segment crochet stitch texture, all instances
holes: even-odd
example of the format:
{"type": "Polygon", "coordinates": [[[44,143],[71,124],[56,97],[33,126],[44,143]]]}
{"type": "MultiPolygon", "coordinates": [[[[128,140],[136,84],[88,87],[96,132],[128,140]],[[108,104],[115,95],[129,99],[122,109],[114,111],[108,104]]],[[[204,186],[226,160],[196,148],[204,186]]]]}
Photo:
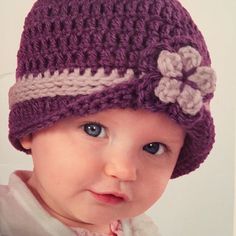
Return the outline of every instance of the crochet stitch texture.
{"type": "Polygon", "coordinates": [[[111,108],[147,109],[153,112],[164,112],[186,129],[187,135],[172,177],[173,178],[186,174],[198,168],[208,155],[214,142],[214,126],[210,111],[206,108],[213,96],[215,85],[215,76],[210,77],[211,89],[204,95],[200,92],[199,81],[196,77],[190,81],[190,75],[194,73],[185,63],[181,66],[172,61],[169,66],[177,67],[179,74],[166,76],[158,65],[158,58],[165,52],[175,57],[180,49],[186,47],[192,47],[201,57],[201,61],[195,67],[203,67],[212,72],[209,54],[203,37],[189,14],[177,0],[38,0],[33,6],[25,20],[20,46],[17,56],[16,82],[9,91],[9,104],[11,109],[9,119],[9,138],[12,144],[21,151],[28,152],[20,145],[19,138],[51,125],[59,120],[72,115],[83,116],[111,108]],[[166,86],[169,99],[165,100],[157,89],[166,86]],[[191,99],[195,99],[194,108],[189,112],[188,106],[193,107],[191,99]],[[190,88],[182,88],[186,82],[190,88]],[[190,97],[193,93],[198,95],[190,97]],[[189,81],[185,82],[187,77],[189,81]]]}

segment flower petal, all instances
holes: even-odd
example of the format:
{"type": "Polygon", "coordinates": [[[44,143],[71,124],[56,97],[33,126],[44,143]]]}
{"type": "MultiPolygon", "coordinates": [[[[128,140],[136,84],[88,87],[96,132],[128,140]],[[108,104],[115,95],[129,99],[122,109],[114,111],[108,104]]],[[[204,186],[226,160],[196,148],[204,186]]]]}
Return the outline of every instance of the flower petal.
{"type": "Polygon", "coordinates": [[[179,49],[178,53],[180,56],[182,60],[184,71],[189,71],[190,69],[198,67],[201,63],[202,58],[199,52],[194,48],[190,46],[186,46],[179,49]]]}
{"type": "Polygon", "coordinates": [[[184,113],[192,115],[194,115],[200,110],[203,105],[202,98],[201,94],[199,90],[194,89],[188,85],[186,85],[180,95],[181,96],[178,96],[177,100],[184,113]]]}
{"type": "Polygon", "coordinates": [[[198,67],[195,73],[192,75],[188,77],[188,80],[195,82],[197,85],[202,94],[202,96],[205,96],[207,94],[212,93],[215,91],[216,83],[216,75],[213,69],[205,66],[206,67],[198,67]]]}
{"type": "Polygon", "coordinates": [[[163,76],[168,77],[173,77],[182,76],[182,71],[181,73],[183,66],[181,61],[181,57],[176,53],[172,53],[166,50],[163,50],[160,54],[158,59],[157,62],[159,71],[161,72],[163,76]]]}
{"type": "Polygon", "coordinates": [[[177,80],[168,78],[167,77],[163,77],[160,81],[158,86],[155,88],[154,92],[157,97],[162,101],[166,103],[170,103],[168,102],[174,103],[179,95],[180,94],[180,90],[181,82],[177,80]]]}

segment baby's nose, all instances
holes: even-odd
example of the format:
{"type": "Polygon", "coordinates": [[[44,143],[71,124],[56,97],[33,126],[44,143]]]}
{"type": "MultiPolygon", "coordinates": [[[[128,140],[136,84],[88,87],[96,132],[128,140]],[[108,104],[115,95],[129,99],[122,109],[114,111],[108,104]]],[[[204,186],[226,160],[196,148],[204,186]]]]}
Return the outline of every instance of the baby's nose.
{"type": "Polygon", "coordinates": [[[137,169],[136,158],[132,158],[131,154],[127,153],[119,152],[114,152],[109,154],[111,155],[107,157],[106,162],[104,169],[106,175],[114,177],[123,181],[135,181],[137,178],[137,169]]]}

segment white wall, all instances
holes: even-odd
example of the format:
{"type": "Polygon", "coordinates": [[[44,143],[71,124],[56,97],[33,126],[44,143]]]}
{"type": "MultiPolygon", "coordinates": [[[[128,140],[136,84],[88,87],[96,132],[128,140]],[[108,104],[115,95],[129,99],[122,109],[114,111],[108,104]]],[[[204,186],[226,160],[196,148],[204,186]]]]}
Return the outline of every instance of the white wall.
{"type": "Polygon", "coordinates": [[[7,183],[8,177],[11,172],[16,169],[32,169],[32,163],[29,157],[25,155],[14,150],[11,146],[8,141],[8,131],[7,127],[8,123],[8,99],[7,95],[8,93],[8,89],[13,83],[15,79],[16,59],[16,55],[19,45],[20,39],[20,35],[23,28],[24,18],[27,13],[30,9],[34,1],[35,0],[12,0],[6,1],[0,0],[0,27],[1,31],[0,38],[0,102],[0,147],[0,183],[7,183]]]}
{"type": "MultiPolygon", "coordinates": [[[[152,216],[159,226],[164,236],[233,236],[233,230],[234,170],[235,134],[235,127],[236,123],[234,114],[235,110],[235,76],[232,71],[235,70],[235,61],[234,56],[236,52],[233,44],[236,40],[235,26],[236,20],[233,16],[236,10],[235,1],[231,0],[180,0],[188,10],[203,33],[211,53],[212,63],[218,75],[217,90],[212,105],[212,113],[215,118],[216,130],[217,134],[215,146],[212,152],[201,168],[189,175],[175,180],[171,180],[166,192],[158,203],[147,212],[152,216]]],[[[24,17],[31,7],[34,0],[15,0],[3,1],[0,1],[0,27],[1,31],[0,40],[0,129],[0,184],[7,184],[8,177],[11,172],[16,169],[32,169],[32,163],[30,157],[16,151],[11,147],[7,140],[7,116],[8,112],[7,99],[7,94],[9,86],[13,83],[16,64],[16,52],[19,45],[20,35],[23,25],[24,17]]]]}

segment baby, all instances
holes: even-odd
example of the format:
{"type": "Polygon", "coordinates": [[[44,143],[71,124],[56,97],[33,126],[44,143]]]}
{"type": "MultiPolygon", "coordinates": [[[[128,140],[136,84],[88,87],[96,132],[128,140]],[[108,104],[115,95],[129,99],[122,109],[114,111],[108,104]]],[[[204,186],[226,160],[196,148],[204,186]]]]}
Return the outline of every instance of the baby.
{"type": "Polygon", "coordinates": [[[16,73],[16,82],[9,91],[9,139],[15,148],[32,156],[34,166],[33,171],[18,170],[11,174],[8,186],[0,186],[0,235],[15,236],[70,236],[74,235],[93,236],[159,236],[158,229],[149,217],[143,213],[161,198],[169,180],[189,173],[199,167],[208,155],[214,142],[214,126],[209,107],[215,88],[216,77],[212,68],[208,51],[203,36],[187,12],[177,0],[124,0],[120,1],[110,0],[37,0],[26,18],[18,55],[18,63],[16,73]]]}

